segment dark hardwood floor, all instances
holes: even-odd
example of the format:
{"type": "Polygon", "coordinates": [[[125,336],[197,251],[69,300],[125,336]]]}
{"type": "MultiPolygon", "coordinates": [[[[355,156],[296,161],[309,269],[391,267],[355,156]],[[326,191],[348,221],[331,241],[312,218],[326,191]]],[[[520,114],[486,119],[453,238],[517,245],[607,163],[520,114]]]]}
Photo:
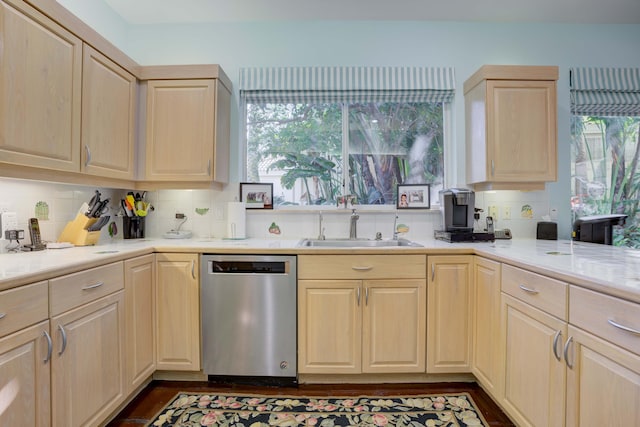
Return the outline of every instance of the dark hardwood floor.
{"type": "Polygon", "coordinates": [[[192,392],[253,393],[273,395],[316,396],[345,396],[368,395],[376,396],[395,395],[411,395],[468,392],[490,426],[515,426],[483,390],[475,383],[444,383],[422,384],[360,384],[300,385],[296,387],[280,387],[209,383],[205,382],[167,381],[152,381],[107,427],[140,427],[151,420],[178,392],[185,391],[192,392]]]}

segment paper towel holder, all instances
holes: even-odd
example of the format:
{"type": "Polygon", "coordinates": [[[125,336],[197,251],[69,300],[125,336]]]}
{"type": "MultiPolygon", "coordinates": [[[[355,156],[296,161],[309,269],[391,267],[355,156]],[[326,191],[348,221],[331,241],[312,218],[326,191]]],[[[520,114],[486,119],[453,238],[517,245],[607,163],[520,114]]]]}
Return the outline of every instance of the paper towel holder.
{"type": "Polygon", "coordinates": [[[273,183],[256,183],[242,182],[240,185],[240,201],[245,203],[246,209],[273,209],[273,183]]]}

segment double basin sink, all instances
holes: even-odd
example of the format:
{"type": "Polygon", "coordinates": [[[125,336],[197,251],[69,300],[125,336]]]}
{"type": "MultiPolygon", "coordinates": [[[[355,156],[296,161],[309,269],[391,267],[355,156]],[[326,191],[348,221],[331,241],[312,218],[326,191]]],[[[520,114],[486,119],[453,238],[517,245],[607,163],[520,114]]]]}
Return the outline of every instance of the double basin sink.
{"type": "Polygon", "coordinates": [[[406,239],[384,240],[362,239],[333,239],[303,239],[298,243],[297,247],[323,247],[346,248],[357,248],[380,247],[422,247],[423,245],[417,243],[406,239]]]}

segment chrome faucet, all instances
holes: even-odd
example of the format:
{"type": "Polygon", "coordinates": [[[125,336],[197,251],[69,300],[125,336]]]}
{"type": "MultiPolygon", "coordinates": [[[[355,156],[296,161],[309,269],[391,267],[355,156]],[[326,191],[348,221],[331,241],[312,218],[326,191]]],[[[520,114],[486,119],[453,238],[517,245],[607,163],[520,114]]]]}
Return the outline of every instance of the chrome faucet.
{"type": "Polygon", "coordinates": [[[350,217],[350,229],[349,238],[352,239],[357,239],[357,222],[360,216],[356,213],[356,209],[352,209],[352,213],[350,217]]]}
{"type": "Polygon", "coordinates": [[[325,240],[324,230],[323,223],[323,215],[321,210],[319,213],[319,229],[318,240],[325,240]]]}
{"type": "Polygon", "coordinates": [[[393,240],[398,240],[397,223],[398,215],[396,211],[394,215],[393,232],[393,240]]]}

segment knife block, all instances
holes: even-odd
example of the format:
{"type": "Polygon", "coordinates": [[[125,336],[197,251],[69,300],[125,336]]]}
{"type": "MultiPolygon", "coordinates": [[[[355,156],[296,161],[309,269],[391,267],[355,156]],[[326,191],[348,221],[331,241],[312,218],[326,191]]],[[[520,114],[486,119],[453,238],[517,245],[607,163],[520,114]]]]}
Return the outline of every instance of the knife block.
{"type": "Polygon", "coordinates": [[[100,231],[87,231],[87,228],[96,222],[99,218],[92,218],[88,217],[82,212],[77,215],[75,219],[67,223],[58,239],[58,242],[68,242],[73,244],[76,246],[87,246],[96,244],[100,236],[100,231]]]}

